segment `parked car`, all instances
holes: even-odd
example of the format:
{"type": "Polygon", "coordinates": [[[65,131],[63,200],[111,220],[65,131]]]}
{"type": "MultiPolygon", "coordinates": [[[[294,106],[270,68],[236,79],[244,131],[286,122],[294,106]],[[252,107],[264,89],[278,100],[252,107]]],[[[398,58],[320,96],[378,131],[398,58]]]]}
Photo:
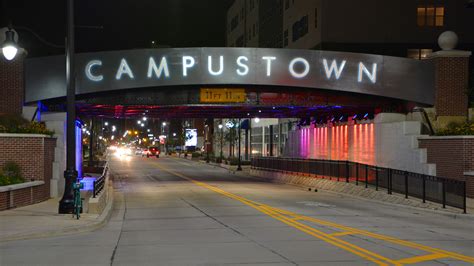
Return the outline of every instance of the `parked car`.
{"type": "Polygon", "coordinates": [[[142,157],[147,156],[148,158],[148,149],[146,148],[144,148],[141,153],[141,155],[142,157]]]}

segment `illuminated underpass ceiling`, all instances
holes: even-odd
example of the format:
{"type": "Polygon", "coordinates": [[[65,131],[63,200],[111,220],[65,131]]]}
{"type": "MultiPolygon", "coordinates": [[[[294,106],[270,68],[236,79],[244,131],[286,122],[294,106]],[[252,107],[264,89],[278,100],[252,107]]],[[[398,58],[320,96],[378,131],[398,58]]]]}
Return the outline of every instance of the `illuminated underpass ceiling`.
{"type": "MultiPolygon", "coordinates": [[[[133,118],[145,115],[158,118],[235,118],[258,117],[262,118],[325,117],[360,114],[368,112],[373,113],[379,110],[403,112],[409,109],[412,104],[395,99],[350,93],[336,92],[331,92],[320,90],[312,90],[284,88],[274,88],[246,89],[244,102],[240,103],[214,104],[200,104],[198,88],[159,90],[136,90],[111,94],[94,94],[78,97],[77,102],[77,114],[82,117],[133,118]]],[[[42,102],[48,111],[65,111],[64,98],[42,102]]]]}
{"type": "Polygon", "coordinates": [[[292,106],[287,107],[277,106],[272,107],[268,106],[232,106],[218,105],[170,106],[134,106],[90,105],[80,105],[78,108],[78,115],[88,117],[128,118],[134,118],[146,115],[147,117],[164,118],[244,118],[249,117],[272,118],[310,117],[308,116],[326,117],[343,114],[348,115],[358,114],[368,112],[373,112],[374,108],[357,108],[337,106],[316,106],[312,107],[292,106]]]}

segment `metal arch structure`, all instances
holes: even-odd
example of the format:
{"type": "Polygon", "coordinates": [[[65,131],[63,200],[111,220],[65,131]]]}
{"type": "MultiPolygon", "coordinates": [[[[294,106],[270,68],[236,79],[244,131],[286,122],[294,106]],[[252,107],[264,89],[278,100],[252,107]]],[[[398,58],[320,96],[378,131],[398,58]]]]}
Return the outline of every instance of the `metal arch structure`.
{"type": "MultiPolygon", "coordinates": [[[[433,62],[377,55],[326,51],[254,48],[173,48],[169,49],[149,49],[114,51],[76,54],[76,92],[78,99],[111,98],[126,94],[125,105],[154,104],[140,98],[145,90],[150,95],[161,95],[166,98],[154,103],[163,106],[197,104],[193,96],[185,96],[186,101],[175,101],[170,98],[184,95],[189,88],[233,86],[249,89],[262,88],[280,93],[318,92],[328,96],[350,94],[354,98],[385,99],[428,106],[434,104],[435,93],[434,78],[435,73],[433,62]]],[[[66,94],[64,60],[64,56],[54,56],[27,59],[25,65],[25,98],[27,103],[39,101],[55,101],[63,99],[66,94]]],[[[246,105],[260,104],[249,100],[246,105]]],[[[92,100],[91,104],[99,104],[92,100]]]]}

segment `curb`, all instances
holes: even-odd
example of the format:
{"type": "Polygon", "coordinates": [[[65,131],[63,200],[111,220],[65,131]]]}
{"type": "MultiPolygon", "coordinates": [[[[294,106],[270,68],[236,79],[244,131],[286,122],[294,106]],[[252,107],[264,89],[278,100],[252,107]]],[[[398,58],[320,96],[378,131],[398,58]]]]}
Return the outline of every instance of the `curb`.
{"type": "MultiPolygon", "coordinates": [[[[111,190],[109,193],[108,200],[109,200],[106,206],[102,212],[98,217],[96,221],[91,222],[91,223],[79,226],[75,226],[59,229],[61,230],[49,230],[37,233],[28,233],[17,235],[13,235],[2,238],[0,238],[0,242],[5,242],[22,240],[33,239],[45,238],[63,236],[89,232],[94,231],[102,227],[107,224],[111,217],[114,205],[114,189],[111,180],[110,181],[109,187],[111,190]]],[[[69,213],[64,215],[70,215],[69,213]]]]}

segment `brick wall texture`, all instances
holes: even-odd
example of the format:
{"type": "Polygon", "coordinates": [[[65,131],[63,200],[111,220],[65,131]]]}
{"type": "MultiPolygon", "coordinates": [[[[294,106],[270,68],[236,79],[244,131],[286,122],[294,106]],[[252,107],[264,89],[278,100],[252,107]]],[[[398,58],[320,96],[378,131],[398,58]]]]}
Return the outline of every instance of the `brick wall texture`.
{"type": "Polygon", "coordinates": [[[21,167],[22,175],[27,181],[34,180],[40,180],[45,182],[43,185],[6,192],[0,192],[0,210],[2,210],[29,205],[49,199],[50,193],[50,180],[52,176],[52,164],[54,160],[54,150],[56,143],[56,139],[47,137],[4,137],[0,136],[0,169],[4,166],[6,162],[11,161],[15,162],[21,167]]]}
{"type": "Polygon", "coordinates": [[[21,114],[24,101],[24,63],[23,56],[19,56],[12,61],[8,61],[1,56],[0,61],[0,114],[21,114]]]}
{"type": "Polygon", "coordinates": [[[468,98],[466,91],[468,86],[469,76],[468,70],[469,68],[469,57],[445,57],[443,58],[435,58],[435,81],[436,97],[435,104],[437,116],[467,116],[468,98]]]}
{"type": "Polygon", "coordinates": [[[464,172],[474,171],[474,138],[458,138],[456,139],[423,139],[419,140],[419,148],[427,148],[427,157],[428,163],[432,163],[436,164],[436,168],[437,176],[462,180],[466,180],[467,188],[467,193],[469,197],[474,197],[474,176],[464,176],[464,172]]]}

